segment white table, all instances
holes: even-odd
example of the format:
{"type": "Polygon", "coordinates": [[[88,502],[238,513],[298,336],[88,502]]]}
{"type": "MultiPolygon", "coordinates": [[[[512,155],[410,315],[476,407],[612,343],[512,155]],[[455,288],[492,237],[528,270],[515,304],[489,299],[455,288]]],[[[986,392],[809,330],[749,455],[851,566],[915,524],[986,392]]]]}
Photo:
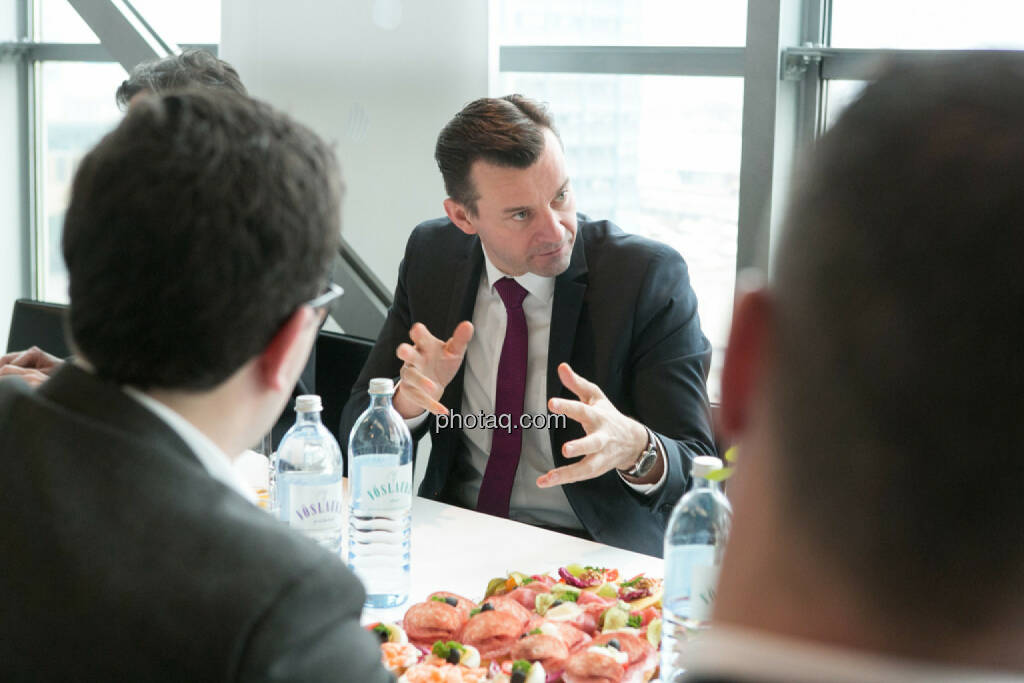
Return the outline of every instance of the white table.
{"type": "Polygon", "coordinates": [[[386,609],[363,609],[363,623],[399,620],[409,606],[422,601],[432,592],[442,590],[453,592],[475,601],[482,599],[489,580],[514,570],[529,574],[555,572],[558,567],[572,563],[618,569],[625,579],[643,572],[659,578],[663,573],[662,559],[616,548],[598,543],[414,496],[412,508],[411,585],[409,600],[402,606],[386,609]]]}

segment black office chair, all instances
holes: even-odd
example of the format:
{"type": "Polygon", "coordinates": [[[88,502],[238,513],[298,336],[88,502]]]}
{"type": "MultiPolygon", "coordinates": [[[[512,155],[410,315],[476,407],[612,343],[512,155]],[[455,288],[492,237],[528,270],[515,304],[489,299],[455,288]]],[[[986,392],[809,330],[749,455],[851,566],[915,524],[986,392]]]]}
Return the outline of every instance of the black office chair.
{"type": "Polygon", "coordinates": [[[35,345],[57,357],[66,358],[72,353],[67,342],[64,327],[64,321],[67,309],[66,305],[47,303],[30,299],[17,299],[14,304],[7,345],[7,352],[23,350],[35,345]]]}
{"type": "Polygon", "coordinates": [[[340,422],[344,406],[350,395],[352,388],[362,369],[374,345],[374,341],[361,337],[325,331],[320,331],[315,346],[316,359],[315,378],[316,391],[321,397],[323,402],[322,423],[336,436],[344,454],[347,450],[348,434],[339,434],[340,422]]]}

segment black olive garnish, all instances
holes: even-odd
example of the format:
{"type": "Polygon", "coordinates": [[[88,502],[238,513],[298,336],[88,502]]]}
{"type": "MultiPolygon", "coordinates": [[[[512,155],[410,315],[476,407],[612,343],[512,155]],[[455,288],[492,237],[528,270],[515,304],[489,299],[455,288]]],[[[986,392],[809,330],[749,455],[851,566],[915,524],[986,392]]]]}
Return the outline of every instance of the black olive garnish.
{"type": "Polygon", "coordinates": [[[375,630],[381,642],[385,643],[389,641],[389,635],[387,631],[382,629],[383,630],[375,630]]]}
{"type": "Polygon", "coordinates": [[[621,646],[620,642],[616,639],[610,639],[606,644],[607,646],[615,649],[621,651],[621,646]]]}
{"type": "Polygon", "coordinates": [[[525,683],[526,676],[523,672],[519,671],[512,672],[510,679],[510,683],[525,683]]]}
{"type": "Polygon", "coordinates": [[[458,604],[458,600],[456,598],[450,597],[445,597],[444,600],[445,603],[455,608],[458,604]]]}
{"type": "Polygon", "coordinates": [[[449,652],[446,658],[446,662],[453,664],[458,664],[461,659],[461,652],[457,647],[452,647],[449,652]]]}
{"type": "Polygon", "coordinates": [[[550,605],[549,609],[556,607],[564,603],[563,602],[562,600],[556,600],[550,605]]]}
{"type": "Polygon", "coordinates": [[[492,604],[488,602],[482,605],[480,609],[481,612],[491,611],[495,610],[492,604]]]}

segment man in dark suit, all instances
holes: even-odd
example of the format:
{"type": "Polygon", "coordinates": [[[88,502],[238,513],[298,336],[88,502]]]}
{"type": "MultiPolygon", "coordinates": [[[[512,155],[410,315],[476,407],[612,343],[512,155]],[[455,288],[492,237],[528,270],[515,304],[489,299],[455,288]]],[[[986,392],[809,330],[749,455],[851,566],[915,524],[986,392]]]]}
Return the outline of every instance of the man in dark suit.
{"type": "Polygon", "coordinates": [[[748,293],[737,302],[723,375],[722,423],[739,442],[740,466],[729,490],[735,513],[717,595],[714,629],[686,646],[683,659],[693,681],[1024,681],[1024,458],[1024,366],[1020,330],[1024,285],[1020,262],[1024,247],[1024,71],[1019,57],[980,55],[892,69],[853,103],[819,143],[797,185],[768,287],[748,293]]]}
{"type": "Polygon", "coordinates": [[[611,223],[578,217],[560,142],[545,109],[520,95],[471,102],[441,131],[435,153],[449,196],[443,203],[448,217],[420,224],[409,238],[392,309],[344,413],[341,433],[346,433],[367,403],[366,388],[370,377],[401,377],[393,403],[419,438],[430,428],[433,446],[420,495],[592,538],[605,543],[660,556],[666,518],[687,485],[691,456],[714,452],[705,384],[711,349],[700,328],[696,302],[682,258],[666,245],[625,233],[611,223]]]}
{"type": "Polygon", "coordinates": [[[265,681],[388,680],[375,640],[358,624],[365,591],[339,559],[256,508],[229,461],[258,438],[279,414],[306,359],[324,312],[308,305],[324,289],[339,235],[340,180],[332,152],[314,133],[258,102],[233,95],[189,92],[137,101],[118,127],[84,158],[74,180],[62,244],[70,279],[69,323],[76,357],[34,392],[19,380],[0,384],[0,450],[5,458],[0,481],[7,506],[0,534],[0,679],[14,680],[265,681]]]}

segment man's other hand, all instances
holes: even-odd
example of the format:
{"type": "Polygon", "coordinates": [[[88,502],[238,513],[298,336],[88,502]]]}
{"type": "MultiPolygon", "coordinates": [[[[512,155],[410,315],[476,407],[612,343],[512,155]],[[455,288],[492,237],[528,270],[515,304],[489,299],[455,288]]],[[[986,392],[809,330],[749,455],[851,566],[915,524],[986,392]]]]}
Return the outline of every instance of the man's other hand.
{"type": "Polygon", "coordinates": [[[8,377],[20,377],[33,387],[37,386],[45,381],[63,365],[64,361],[34,346],[27,350],[13,352],[0,356],[0,379],[8,377]]]}
{"type": "Polygon", "coordinates": [[[448,409],[439,401],[445,389],[458,372],[473,334],[473,324],[464,320],[455,329],[450,339],[443,341],[433,336],[423,323],[415,323],[410,330],[410,338],[413,344],[403,343],[398,346],[396,356],[404,362],[399,374],[401,378],[393,399],[394,408],[406,419],[413,418],[425,411],[440,415],[448,413],[448,409]]]}
{"type": "Polygon", "coordinates": [[[644,426],[635,420],[622,414],[608,399],[597,385],[576,374],[566,362],[558,366],[559,377],[564,385],[579,397],[579,401],[551,398],[547,404],[552,413],[565,415],[581,424],[586,436],[563,444],[562,453],[566,458],[582,458],[579,462],[551,470],[537,479],[537,486],[546,488],[598,477],[614,468],[624,470],[631,468],[647,444],[648,434],[644,426]]]}

